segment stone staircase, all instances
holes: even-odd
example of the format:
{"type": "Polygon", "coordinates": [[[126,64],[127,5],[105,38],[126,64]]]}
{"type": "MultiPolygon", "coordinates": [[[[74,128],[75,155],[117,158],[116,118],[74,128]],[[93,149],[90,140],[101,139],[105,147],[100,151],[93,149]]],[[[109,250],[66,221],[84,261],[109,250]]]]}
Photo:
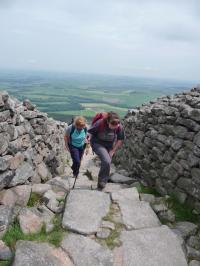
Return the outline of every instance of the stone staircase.
{"type": "MultiPolygon", "coordinates": [[[[70,190],[66,198],[62,222],[62,227],[66,230],[66,234],[63,239],[59,248],[54,249],[46,244],[33,243],[25,241],[18,241],[15,258],[13,265],[17,266],[34,265],[40,266],[47,265],[57,266],[65,265],[88,266],[181,266],[188,265],[178,237],[168,226],[161,224],[157,216],[148,202],[141,201],[136,187],[121,183],[108,183],[103,192],[96,190],[96,181],[87,179],[89,178],[83,173],[90,172],[91,176],[96,177],[99,169],[93,161],[93,154],[84,157],[82,164],[81,171],[76,183],[75,188],[70,190]],[[46,256],[50,253],[50,257],[46,256]]],[[[63,186],[72,188],[74,181],[68,174],[62,178],[63,186]]],[[[115,172],[114,166],[112,171],[115,172]]]]}

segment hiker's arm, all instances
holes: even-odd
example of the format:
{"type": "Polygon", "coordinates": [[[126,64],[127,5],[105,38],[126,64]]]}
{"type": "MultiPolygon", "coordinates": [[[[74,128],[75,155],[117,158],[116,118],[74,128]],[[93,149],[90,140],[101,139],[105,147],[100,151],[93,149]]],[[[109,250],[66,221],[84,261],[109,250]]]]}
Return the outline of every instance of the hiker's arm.
{"type": "Polygon", "coordinates": [[[90,147],[90,140],[91,134],[89,134],[88,131],[85,139],[85,155],[88,155],[90,147]]]}
{"type": "Polygon", "coordinates": [[[85,140],[86,144],[90,144],[91,134],[87,132],[86,139],[85,140]]]}
{"type": "Polygon", "coordinates": [[[94,135],[98,133],[99,126],[100,120],[99,120],[92,125],[91,126],[88,130],[88,132],[91,136],[91,134],[94,135]]]}
{"type": "Polygon", "coordinates": [[[117,134],[117,140],[114,142],[112,150],[109,152],[111,159],[112,157],[118,148],[121,146],[122,142],[125,138],[125,134],[123,128],[120,128],[119,132],[117,134]]]}
{"type": "Polygon", "coordinates": [[[119,147],[121,146],[122,142],[122,140],[118,140],[114,143],[113,148],[114,149],[110,150],[109,155],[110,153],[110,157],[112,157],[118,148],[119,147]]]}

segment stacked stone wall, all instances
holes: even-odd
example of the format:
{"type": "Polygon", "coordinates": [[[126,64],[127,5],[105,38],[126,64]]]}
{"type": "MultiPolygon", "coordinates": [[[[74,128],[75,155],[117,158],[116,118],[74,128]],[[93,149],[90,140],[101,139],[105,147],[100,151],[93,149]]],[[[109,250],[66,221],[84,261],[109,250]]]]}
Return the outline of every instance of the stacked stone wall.
{"type": "Polygon", "coordinates": [[[173,194],[182,202],[188,201],[194,205],[196,211],[200,214],[200,88],[197,87],[188,92],[162,97],[129,111],[124,120],[124,124],[126,135],[126,139],[122,147],[118,152],[115,158],[116,162],[121,164],[133,177],[137,177],[143,179],[151,186],[156,188],[162,195],[169,194],[173,194]]]}
{"type": "Polygon", "coordinates": [[[47,114],[39,112],[31,102],[27,100],[22,103],[15,99],[9,96],[7,92],[0,91],[0,96],[0,190],[22,184],[37,183],[44,182],[58,174],[62,174],[64,172],[64,168],[66,161],[66,152],[64,149],[64,142],[63,138],[64,128],[64,124],[47,117],[47,114]]]}

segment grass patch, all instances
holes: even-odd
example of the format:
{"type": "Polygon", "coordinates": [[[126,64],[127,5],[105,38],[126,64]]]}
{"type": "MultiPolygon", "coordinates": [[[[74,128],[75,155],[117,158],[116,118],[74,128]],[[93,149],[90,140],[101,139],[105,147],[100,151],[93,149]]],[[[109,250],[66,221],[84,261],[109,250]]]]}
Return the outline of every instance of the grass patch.
{"type": "Polygon", "coordinates": [[[165,201],[168,207],[174,212],[176,219],[176,221],[186,221],[196,223],[200,222],[199,216],[193,213],[192,214],[193,209],[190,205],[185,203],[183,204],[182,204],[177,200],[175,196],[171,196],[165,201]]]}
{"type": "Polygon", "coordinates": [[[53,223],[54,223],[54,227],[53,231],[47,234],[47,241],[57,247],[59,247],[61,240],[62,242],[63,236],[66,232],[67,231],[63,229],[61,225],[62,223],[62,216],[60,215],[56,215],[58,216],[55,216],[53,223]]]}
{"type": "Polygon", "coordinates": [[[68,159],[66,159],[65,165],[70,167],[70,160],[68,159]]]}
{"type": "Polygon", "coordinates": [[[0,266],[11,266],[12,264],[12,262],[10,261],[0,261],[0,266]]]}
{"type": "Polygon", "coordinates": [[[114,215],[115,214],[119,212],[118,210],[112,206],[111,204],[109,213],[103,218],[104,221],[108,221],[113,223],[115,225],[115,229],[110,231],[112,232],[110,234],[106,239],[98,239],[97,237],[98,242],[99,242],[104,245],[105,245],[111,249],[111,250],[115,248],[116,247],[121,245],[121,243],[119,239],[120,234],[122,230],[125,226],[122,224],[118,222],[115,222],[113,217],[114,215]]]}
{"type": "Polygon", "coordinates": [[[54,225],[54,229],[49,233],[46,233],[45,226],[43,226],[40,232],[35,234],[27,234],[27,235],[22,232],[20,228],[19,222],[16,219],[14,222],[8,229],[2,240],[13,250],[15,250],[16,241],[21,240],[35,241],[42,242],[48,242],[52,244],[57,247],[58,247],[61,241],[62,241],[63,235],[66,231],[61,227],[61,215],[57,215],[54,219],[53,221],[54,225]]]}
{"type": "Polygon", "coordinates": [[[139,193],[150,194],[154,194],[152,195],[156,196],[160,197],[161,195],[157,192],[155,188],[147,187],[141,184],[140,183],[140,187],[138,187],[138,191],[139,193]]]}
{"type": "Polygon", "coordinates": [[[88,177],[89,180],[93,181],[94,179],[91,172],[87,169],[85,173],[84,171],[84,175],[88,177]]]}
{"type": "Polygon", "coordinates": [[[110,209],[110,210],[108,214],[104,217],[103,218],[104,221],[109,221],[115,223],[113,220],[113,215],[118,212],[111,204],[110,209]]]}
{"type": "Polygon", "coordinates": [[[65,202],[65,198],[60,198],[62,199],[55,199],[60,203],[64,203],[65,202]]]}
{"type": "Polygon", "coordinates": [[[31,192],[31,194],[29,200],[27,204],[27,207],[32,207],[37,206],[42,203],[42,195],[40,195],[34,192],[31,192]]]}
{"type": "Polygon", "coordinates": [[[106,245],[111,249],[115,249],[114,248],[121,245],[121,242],[119,240],[120,233],[124,227],[124,225],[120,223],[115,223],[115,229],[111,231],[111,233],[105,240],[106,245]]]}
{"type": "MultiPolygon", "coordinates": [[[[200,222],[198,215],[197,215],[192,212],[193,210],[193,209],[190,205],[185,203],[183,204],[181,204],[175,196],[176,195],[171,195],[168,199],[163,198],[163,203],[165,203],[168,207],[168,208],[172,210],[175,215],[176,219],[176,221],[187,221],[191,222],[196,223],[200,222]]],[[[146,187],[141,184],[140,188],[138,188],[138,192],[141,193],[152,194],[156,196],[156,197],[160,197],[161,196],[155,189],[150,187],[146,187]]]]}
{"type": "Polygon", "coordinates": [[[81,103],[81,105],[86,109],[84,110],[89,110],[97,112],[107,111],[111,111],[116,112],[120,114],[120,116],[124,116],[127,112],[127,108],[124,108],[111,105],[103,103],[81,103]]]}
{"type": "Polygon", "coordinates": [[[81,116],[92,117],[95,115],[95,112],[91,110],[72,110],[70,111],[63,111],[51,112],[51,114],[55,114],[66,115],[81,116]]]}

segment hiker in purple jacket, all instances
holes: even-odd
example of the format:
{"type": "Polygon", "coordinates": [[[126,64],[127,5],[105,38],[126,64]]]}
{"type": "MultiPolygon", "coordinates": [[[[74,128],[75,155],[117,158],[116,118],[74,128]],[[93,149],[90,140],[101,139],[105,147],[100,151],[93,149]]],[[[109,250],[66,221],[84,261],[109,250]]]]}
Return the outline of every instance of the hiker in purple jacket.
{"type": "Polygon", "coordinates": [[[103,190],[101,189],[105,188],[107,182],[109,178],[111,161],[114,154],[118,147],[122,144],[122,140],[125,138],[124,131],[121,124],[120,125],[120,120],[119,115],[113,112],[108,112],[107,115],[102,118],[98,120],[92,125],[88,131],[91,135],[91,144],[93,151],[97,154],[101,161],[101,165],[100,170],[98,176],[98,184],[97,186],[98,190],[103,190]]]}

